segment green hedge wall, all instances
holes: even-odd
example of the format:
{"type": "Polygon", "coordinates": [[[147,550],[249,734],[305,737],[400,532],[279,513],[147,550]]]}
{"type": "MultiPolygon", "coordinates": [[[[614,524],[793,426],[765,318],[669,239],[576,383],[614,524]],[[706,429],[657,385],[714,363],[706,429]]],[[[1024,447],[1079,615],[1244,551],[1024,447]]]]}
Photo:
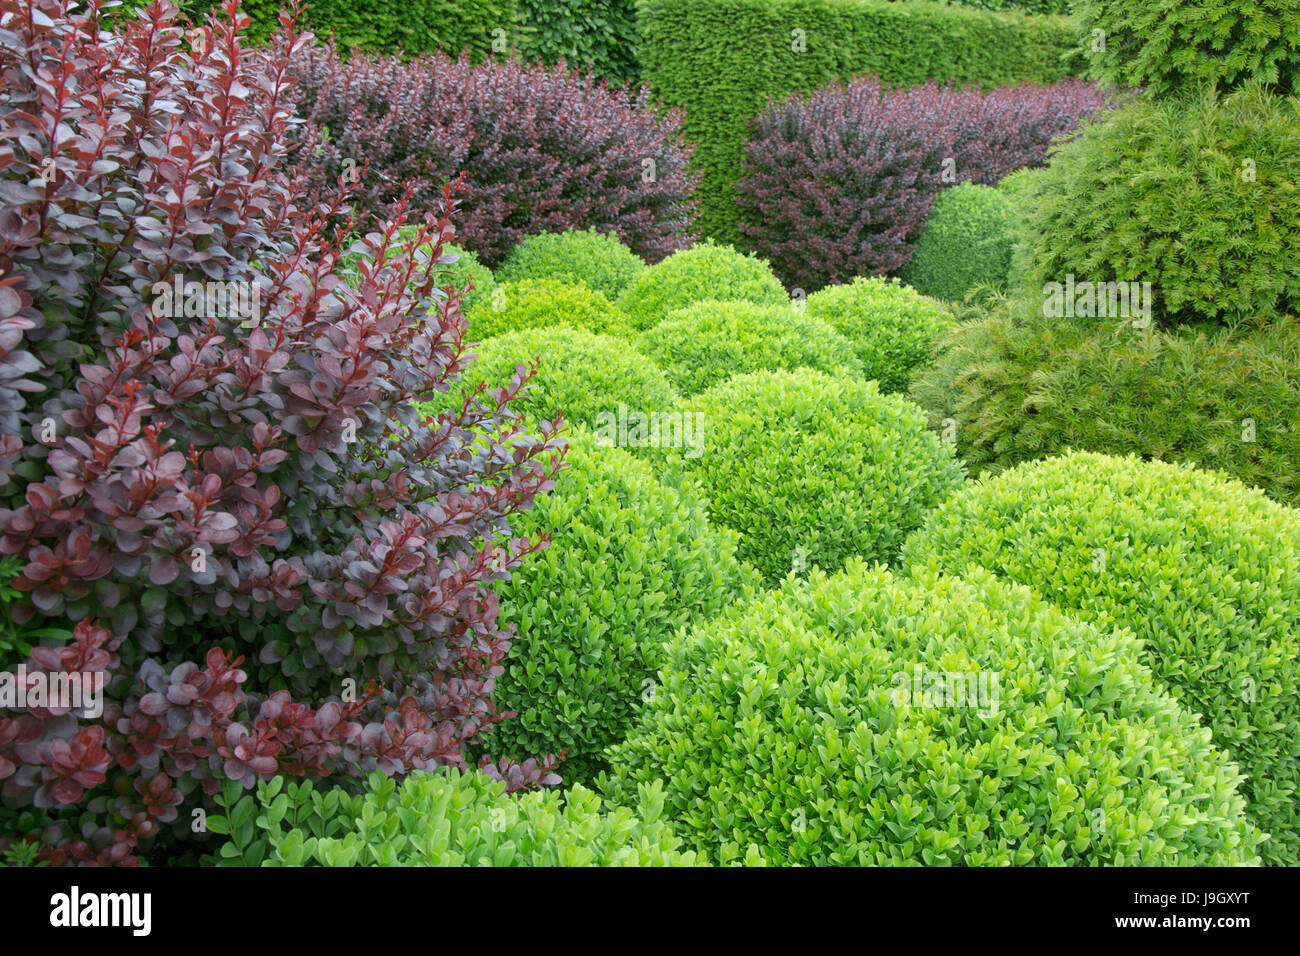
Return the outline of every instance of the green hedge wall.
{"type": "MultiPolygon", "coordinates": [[[[518,37],[520,18],[516,0],[406,0],[400,4],[389,0],[306,0],[302,22],[323,40],[333,32],[344,49],[356,46],[372,51],[391,53],[400,49],[408,55],[436,51],[440,46],[453,57],[468,47],[475,62],[484,59],[491,50],[494,29],[503,29],[512,45],[518,37]]],[[[290,0],[241,0],[241,11],[252,19],[248,34],[257,41],[265,38],[278,28],[278,13],[290,0]]],[[[177,0],[181,10],[193,18],[220,5],[221,0],[177,0]]]]}
{"type": "Polygon", "coordinates": [[[1047,85],[1084,68],[1083,49],[1077,24],[1067,17],[983,11],[922,0],[894,3],[883,0],[642,0],[638,8],[642,78],[665,104],[686,107],[685,136],[699,144],[692,163],[703,175],[700,227],[706,235],[735,244],[741,240],[731,186],[739,177],[748,122],[770,99],[813,89],[863,73],[876,73],[887,82],[911,85],[936,78],[989,88],[1028,81],[1047,85]]]}

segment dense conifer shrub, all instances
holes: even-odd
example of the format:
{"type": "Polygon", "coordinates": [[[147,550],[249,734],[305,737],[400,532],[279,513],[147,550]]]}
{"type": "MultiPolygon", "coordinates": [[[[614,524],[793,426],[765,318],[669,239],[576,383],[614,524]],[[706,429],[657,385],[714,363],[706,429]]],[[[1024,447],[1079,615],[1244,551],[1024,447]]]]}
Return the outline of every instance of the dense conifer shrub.
{"type": "Polygon", "coordinates": [[[666,813],[677,833],[708,860],[730,859],[751,845],[774,865],[1226,865],[1256,863],[1260,834],[1236,789],[1242,775],[1194,714],[1168,695],[1140,660],[1142,646],[1129,632],[1104,630],[1069,618],[1026,588],[1005,584],[979,568],[966,581],[923,568],[907,579],[853,558],[842,573],[795,582],[682,634],[670,645],[658,693],[627,740],[610,752],[614,770],[601,784],[613,802],[635,805],[639,786],[663,779],[666,813]]]}
{"type": "Polygon", "coordinates": [[[1190,466],[1078,453],[1024,465],[962,490],[928,517],[925,527],[907,543],[903,559],[914,562],[938,561],[958,574],[978,566],[1025,585],[1101,626],[1127,628],[1144,642],[1144,659],[1157,677],[1179,693],[1186,706],[1204,715],[1220,748],[1231,753],[1249,779],[1243,786],[1251,814],[1271,838],[1261,851],[1269,862],[1294,866],[1300,858],[1300,833],[1293,810],[1300,776],[1300,694],[1297,690],[1300,649],[1300,512],[1271,501],[1256,490],[1190,466]]]}
{"type": "MultiPolygon", "coordinates": [[[[367,243],[368,266],[352,286],[335,274],[339,255],[325,226],[343,199],[313,208],[289,173],[290,61],[309,39],[286,32],[261,50],[246,50],[230,17],[186,43],[169,7],[157,3],[114,33],[97,29],[98,6],[75,8],[66,0],[0,0],[0,410],[0,551],[20,562],[8,610],[15,624],[73,630],[72,639],[45,639],[23,661],[30,672],[104,680],[102,709],[35,703],[0,717],[0,773],[7,808],[19,810],[48,862],[122,863],[170,858],[194,839],[192,810],[207,809],[225,780],[246,788],[271,775],[345,777],[375,769],[392,774],[463,763],[465,742],[506,716],[491,703],[494,679],[510,643],[488,586],[542,544],[511,535],[511,519],[551,484],[559,443],[523,433],[507,404],[525,383],[506,377],[491,390],[419,429],[411,403],[444,390],[463,370],[459,297],[439,292],[441,250],[453,236],[451,187],[411,241],[397,240],[405,209],[367,243]]],[[[514,787],[551,780],[547,763],[496,767],[514,787]]]]}
{"type": "Polygon", "coordinates": [[[900,272],[900,277],[923,294],[950,301],[958,301],[977,288],[1002,289],[1007,285],[1015,236],[1016,215],[1013,200],[997,189],[972,183],[963,183],[938,195],[917,243],[914,256],[900,272]]]}

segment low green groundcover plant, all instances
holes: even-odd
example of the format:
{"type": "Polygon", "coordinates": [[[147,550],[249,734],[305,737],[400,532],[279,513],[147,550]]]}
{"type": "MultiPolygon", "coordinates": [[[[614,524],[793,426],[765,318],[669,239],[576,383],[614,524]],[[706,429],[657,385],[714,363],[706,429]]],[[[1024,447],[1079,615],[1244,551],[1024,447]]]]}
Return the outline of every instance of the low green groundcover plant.
{"type": "Polygon", "coordinates": [[[809,315],[828,324],[851,343],[856,352],[866,378],[876,380],[883,392],[906,391],[913,371],[929,362],[931,345],[956,320],[950,310],[940,302],[920,295],[910,287],[882,277],[858,277],[848,284],[829,286],[808,297],[806,305],[809,315]]]}
{"type": "MultiPolygon", "coordinates": [[[[226,837],[217,854],[218,866],[692,866],[698,859],[663,821],[663,788],[653,783],[640,789],[633,808],[603,808],[601,798],[579,785],[567,791],[543,788],[516,796],[502,792],[505,786],[479,773],[450,768],[432,772],[413,772],[400,784],[379,772],[371,773],[361,793],[314,789],[311,780],[286,785],[283,777],[259,782],[256,796],[244,794],[238,784],[226,785],[220,798],[226,814],[208,817],[208,829],[226,837]]],[[[762,864],[761,858],[752,850],[745,863],[762,864]]]]}
{"type": "Polygon", "coordinates": [[[568,752],[559,770],[566,782],[590,783],[605,764],[603,749],[623,738],[643,700],[655,696],[654,675],[662,659],[662,645],[683,624],[709,617],[756,583],[756,574],[735,560],[736,534],[709,526],[703,504],[688,493],[661,485],[647,463],[586,433],[577,432],[555,489],[538,500],[518,533],[530,536],[550,532],[552,546],[495,588],[501,600],[501,619],[518,630],[504,673],[497,681],[494,699],[519,716],[496,726],[484,741],[494,756],[568,752]]]}
{"type": "Polygon", "coordinates": [[[957,302],[978,287],[1003,288],[1007,282],[1014,239],[1015,215],[1013,202],[996,188],[967,182],[943,191],[936,198],[912,258],[900,272],[900,277],[924,295],[957,302]]]}
{"type": "Polygon", "coordinates": [[[1223,865],[1256,863],[1260,836],[1236,788],[1242,776],[1192,712],[1167,695],[1140,661],[1141,645],[1129,632],[1103,630],[1068,617],[1024,587],[1009,585],[976,568],[967,581],[924,568],[905,579],[855,558],[840,574],[797,581],[678,636],[670,647],[659,694],[625,742],[610,753],[615,770],[600,783],[612,803],[632,805],[645,782],[663,779],[666,811],[676,832],[706,858],[736,855],[736,845],[755,845],[772,865],[1223,865]]]}
{"type": "Polygon", "coordinates": [[[733,247],[706,240],[674,254],[639,273],[617,302],[631,316],[638,330],[649,328],[677,309],[705,299],[740,299],[762,304],[780,304],[789,300],[783,287],[764,260],[737,252],[733,247]]]}
{"type": "Polygon", "coordinates": [[[515,330],[560,325],[579,327],[598,333],[629,337],[633,334],[628,317],[603,294],[579,284],[571,284],[553,279],[530,279],[518,281],[500,281],[488,297],[479,297],[476,307],[469,313],[467,340],[481,340],[515,330]]]}
{"type": "MultiPolygon", "coordinates": [[[[538,359],[538,370],[527,391],[511,404],[512,410],[523,413],[527,422],[552,421],[557,410],[563,410],[565,422],[596,428],[607,422],[617,423],[622,408],[628,418],[671,413],[679,397],[663,371],[624,339],[566,326],[526,328],[498,335],[474,347],[477,358],[469,365],[463,383],[472,387],[479,381],[494,383],[508,380],[519,366],[530,367],[538,359]]],[[[460,391],[454,389],[435,402],[420,407],[425,414],[461,403],[460,391]]]]}
{"type": "Polygon", "coordinates": [[[684,468],[704,489],[713,521],[741,532],[740,557],[758,568],[769,587],[804,565],[835,570],[852,554],[885,561],[893,559],[908,533],[920,525],[925,513],[961,482],[963,473],[949,446],[925,428],[922,412],[901,396],[881,395],[874,382],[833,377],[812,369],[765,371],[738,375],[682,402],[682,412],[703,416],[703,442],[697,454],[666,452],[665,475],[684,468]]]}
{"type": "Polygon", "coordinates": [[[1300,513],[1232,480],[1187,466],[1080,452],[1022,466],[955,494],[906,545],[905,561],[938,560],[958,574],[978,565],[1025,585],[1103,627],[1129,628],[1143,641],[1152,671],[1208,720],[1218,745],[1233,754],[1248,778],[1243,787],[1252,815],[1271,837],[1262,851],[1267,861],[1287,865],[1300,863],[1300,834],[1294,809],[1300,773],[1300,664],[1300,513]]]}
{"type": "Polygon", "coordinates": [[[505,281],[552,278],[568,282],[580,282],[615,300],[645,267],[644,263],[613,234],[602,234],[593,228],[584,231],[572,230],[556,233],[542,233],[530,236],[514,247],[498,270],[498,280],[505,281]]]}
{"type": "Polygon", "coordinates": [[[741,300],[725,301],[705,300],[670,313],[668,317],[640,335],[640,349],[663,369],[683,395],[695,394],[737,373],[777,369],[814,368],[836,376],[861,377],[861,366],[851,344],[823,321],[789,304],[761,305],[741,300]]]}

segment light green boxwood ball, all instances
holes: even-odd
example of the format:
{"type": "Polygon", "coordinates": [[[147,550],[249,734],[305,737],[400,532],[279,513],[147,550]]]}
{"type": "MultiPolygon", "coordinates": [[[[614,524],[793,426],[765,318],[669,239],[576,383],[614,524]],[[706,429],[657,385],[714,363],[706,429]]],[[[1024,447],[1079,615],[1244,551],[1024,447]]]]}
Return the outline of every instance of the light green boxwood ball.
{"type": "MultiPolygon", "coordinates": [[[[641,788],[632,807],[606,808],[598,795],[580,786],[564,791],[548,787],[517,794],[504,793],[504,784],[479,772],[444,768],[410,773],[400,783],[380,771],[371,772],[361,794],[347,794],[339,788],[321,792],[307,781],[285,785],[282,777],[258,784],[257,804],[248,817],[261,832],[267,866],[450,866],[698,866],[697,857],[664,823],[662,786],[653,784],[641,788]]],[[[762,865],[761,858],[752,853],[746,863],[762,865]]]]}
{"type": "Polygon", "coordinates": [[[645,267],[644,262],[612,234],[603,234],[589,229],[584,231],[568,230],[558,233],[545,233],[528,236],[515,246],[497,270],[497,279],[502,282],[550,278],[572,283],[581,283],[615,300],[645,267]]]}
{"type": "Polygon", "coordinates": [[[628,337],[634,335],[629,318],[604,295],[585,286],[551,279],[539,279],[514,282],[499,282],[488,297],[478,297],[476,307],[469,313],[466,340],[481,341],[514,330],[562,325],[584,328],[597,333],[628,337]]]}
{"type": "Polygon", "coordinates": [[[741,300],[723,302],[708,300],[671,312],[666,319],[642,333],[639,340],[640,349],[663,369],[683,395],[695,394],[737,373],[765,370],[810,367],[835,375],[861,378],[861,366],[850,343],[827,324],[790,305],[761,305],[741,300]]]}
{"type": "Polygon", "coordinates": [[[991,187],[972,183],[963,183],[943,191],[937,196],[924,228],[917,240],[914,256],[900,271],[900,278],[924,295],[955,302],[963,300],[967,293],[979,287],[1001,290],[1006,287],[1010,268],[1016,222],[1014,204],[1006,195],[991,187]]]}
{"type": "Polygon", "coordinates": [[[927,569],[903,579],[855,558],[840,574],[793,582],[673,639],[657,696],[623,744],[611,750],[612,771],[599,784],[613,803],[634,802],[639,784],[665,780],[666,811],[676,832],[708,859],[751,844],[773,865],[1229,865],[1258,863],[1259,830],[1245,814],[1238,770],[1194,715],[1165,693],[1140,662],[1141,645],[1129,633],[1100,630],[1068,617],[1026,588],[1009,585],[978,569],[966,581],[927,569]]]}
{"type": "Polygon", "coordinates": [[[1232,753],[1249,779],[1243,787],[1252,815],[1271,837],[1262,852],[1269,863],[1300,864],[1300,829],[1295,816],[1300,779],[1300,664],[1300,514],[1231,479],[1189,466],[1086,453],[1076,453],[1020,466],[966,488],[933,513],[905,547],[904,561],[938,561],[958,574],[977,566],[1030,586],[1058,604],[1102,626],[1128,628],[1146,643],[1146,658],[1155,674],[1208,720],[1217,744],[1232,753]]]}
{"type": "Polygon", "coordinates": [[[913,371],[929,363],[932,344],[957,321],[950,310],[940,302],[921,295],[908,286],[882,277],[858,277],[848,284],[829,286],[807,297],[806,308],[809,315],[824,321],[852,343],[866,378],[876,380],[883,392],[902,392],[907,390],[913,371]]]}
{"type": "Polygon", "coordinates": [[[759,569],[769,587],[794,570],[797,561],[834,571],[852,554],[887,561],[895,557],[908,533],[921,524],[924,514],[962,481],[963,473],[949,446],[926,428],[923,414],[905,398],[880,394],[874,382],[832,377],[812,369],[760,371],[736,376],[682,402],[683,412],[693,414],[703,440],[694,448],[659,453],[665,475],[682,468],[703,486],[713,521],[741,532],[740,556],[759,569]]]}
{"type": "Polygon", "coordinates": [[[675,310],[705,299],[726,300],[737,299],[773,305],[790,301],[785,290],[766,262],[752,255],[745,255],[728,246],[706,240],[671,255],[662,261],[641,271],[618,300],[618,305],[631,317],[636,328],[643,330],[652,326],[675,310]]]}
{"type": "Polygon", "coordinates": [[[492,700],[519,715],[494,727],[485,739],[492,757],[523,757],[569,750],[559,771],[567,782],[589,783],[605,765],[603,749],[622,739],[645,698],[654,696],[653,678],[662,658],[662,645],[681,625],[707,618],[756,585],[757,575],[737,561],[735,532],[710,527],[702,502],[658,482],[649,465],[619,448],[604,446],[595,436],[578,430],[572,435],[568,463],[551,492],[537,497],[534,508],[520,516],[511,533],[533,537],[548,531],[552,544],[493,588],[501,600],[501,621],[515,624],[518,634],[492,700]]]}
{"type": "MultiPolygon", "coordinates": [[[[598,334],[583,329],[561,326],[523,329],[494,337],[472,348],[478,357],[469,363],[461,381],[464,385],[485,381],[490,388],[501,388],[512,379],[519,364],[529,368],[535,358],[541,359],[538,373],[530,380],[530,390],[511,403],[510,408],[525,415],[525,421],[553,420],[557,409],[563,409],[565,424],[598,427],[604,415],[617,416],[620,404],[647,414],[671,411],[678,401],[677,393],[663,371],[624,339],[598,334]]],[[[459,405],[460,390],[454,388],[437,404],[459,405]]],[[[426,414],[437,409],[432,405],[420,407],[426,414]]]]}

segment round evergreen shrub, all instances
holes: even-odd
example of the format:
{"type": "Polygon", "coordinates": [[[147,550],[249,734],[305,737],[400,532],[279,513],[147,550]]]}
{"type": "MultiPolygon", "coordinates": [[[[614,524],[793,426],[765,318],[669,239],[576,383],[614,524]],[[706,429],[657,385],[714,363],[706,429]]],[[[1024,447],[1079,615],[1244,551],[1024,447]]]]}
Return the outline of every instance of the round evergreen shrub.
{"type": "Polygon", "coordinates": [[[593,229],[583,231],[569,230],[558,233],[542,233],[525,238],[509,254],[497,272],[499,281],[517,281],[527,279],[557,279],[566,282],[580,282],[612,299],[617,298],[646,265],[613,234],[602,234],[593,229]]]}
{"type": "Polygon", "coordinates": [[[620,297],[618,305],[630,315],[638,329],[645,329],[659,322],[670,312],[705,299],[728,300],[734,299],[774,305],[789,302],[784,288],[765,262],[751,255],[742,254],[730,246],[703,240],[640,272],[620,297]]]}
{"type": "Polygon", "coordinates": [[[905,579],[855,558],[840,574],[794,582],[678,636],[670,645],[660,691],[625,742],[611,751],[612,773],[600,783],[612,803],[632,803],[646,781],[665,780],[666,811],[677,833],[706,858],[729,857],[747,843],[776,865],[1222,865],[1256,863],[1260,833],[1244,812],[1239,772],[1194,715],[1160,688],[1140,660],[1141,645],[1130,633],[1104,631],[1066,616],[1026,588],[1005,584],[978,568],[964,581],[926,568],[905,579]]]}
{"type": "Polygon", "coordinates": [[[885,561],[893,559],[907,534],[920,524],[925,512],[962,481],[962,471],[948,447],[926,429],[921,411],[900,396],[881,395],[874,382],[832,377],[812,369],[760,371],[736,376],[682,402],[683,412],[702,416],[704,439],[697,453],[674,456],[703,485],[713,520],[741,532],[740,557],[758,568],[768,586],[806,565],[835,570],[852,554],[885,561]]]}
{"type": "Polygon", "coordinates": [[[683,395],[695,394],[735,374],[750,371],[810,367],[835,375],[861,377],[861,367],[852,345],[825,322],[789,305],[759,305],[751,302],[706,300],[669,313],[668,317],[640,335],[640,349],[663,369],[683,395]]]}
{"type": "Polygon", "coordinates": [[[479,297],[476,306],[468,315],[467,340],[483,340],[509,331],[564,325],[584,328],[597,333],[626,337],[634,334],[627,316],[604,295],[580,284],[570,284],[552,279],[536,279],[517,281],[501,281],[488,297],[479,297]]]}
{"type": "Polygon", "coordinates": [[[1269,861],[1293,866],[1300,862],[1300,833],[1294,810],[1300,774],[1300,664],[1300,513],[1236,482],[1189,466],[1077,453],[1022,466],[959,492],[933,514],[905,548],[907,562],[937,560],[958,574],[978,566],[1035,588],[1040,594],[1102,626],[1131,629],[1143,642],[1152,671],[1208,720],[1218,745],[1232,753],[1249,779],[1243,786],[1253,816],[1271,837],[1262,852],[1269,861]]]}
{"type": "Polygon", "coordinates": [[[1040,303],[1016,298],[995,304],[980,317],[961,323],[936,345],[936,361],[917,375],[909,395],[926,410],[931,424],[952,439],[962,460],[975,472],[996,472],[1019,463],[1074,449],[1193,463],[1221,470],[1287,504],[1300,505],[1300,320],[1286,316],[1262,328],[1127,331],[1118,337],[1111,329],[1041,317],[1040,303]]]}
{"type": "Polygon", "coordinates": [[[559,770],[567,782],[589,783],[606,764],[603,749],[623,738],[643,700],[654,697],[653,677],[662,660],[662,645],[683,624],[710,616],[757,582],[755,573],[737,563],[735,532],[710,528],[703,505],[686,490],[673,490],[660,483],[647,463],[579,431],[554,490],[536,502],[519,534],[551,533],[551,547],[497,586],[503,622],[514,623],[518,632],[504,674],[497,680],[495,700],[519,715],[497,726],[484,741],[494,757],[569,752],[559,770]]]}
{"type": "Polygon", "coordinates": [[[1002,288],[1007,282],[1012,250],[1015,218],[1012,202],[995,188],[967,182],[943,191],[936,198],[911,260],[900,270],[900,277],[922,294],[950,301],[959,301],[971,290],[979,286],[1002,288]]]}
{"type": "Polygon", "coordinates": [[[910,287],[882,277],[858,277],[849,284],[829,286],[808,297],[806,305],[809,316],[825,322],[852,344],[867,379],[876,379],[882,392],[906,391],[914,370],[928,362],[933,341],[956,320],[949,309],[941,303],[918,294],[910,287]]]}
{"type": "Polygon", "coordinates": [[[1226,91],[1253,80],[1271,84],[1284,94],[1300,93],[1300,6],[1297,0],[1073,0],[1072,11],[1081,23],[1090,58],[1090,75],[1118,87],[1142,87],[1157,95],[1194,90],[1207,85],[1226,91]],[[1104,46],[1093,42],[1097,30],[1104,31],[1104,46]]]}
{"type": "MultiPolygon", "coordinates": [[[[553,420],[557,410],[563,410],[565,423],[599,427],[611,416],[617,416],[621,404],[632,413],[667,414],[676,406],[678,395],[663,371],[625,340],[570,326],[528,328],[504,333],[475,346],[477,357],[469,366],[462,382],[472,385],[480,381],[495,383],[509,380],[519,365],[530,367],[535,359],[540,359],[537,374],[529,381],[530,390],[511,403],[511,410],[524,413],[526,421],[553,420]]],[[[423,410],[443,408],[442,403],[460,404],[459,392],[454,390],[423,410]]]]}
{"type": "MultiPolygon", "coordinates": [[[[477,772],[448,768],[431,772],[415,771],[399,783],[380,773],[371,773],[361,793],[352,794],[339,789],[315,790],[310,780],[284,786],[284,777],[261,782],[255,795],[225,794],[227,814],[208,817],[213,831],[228,835],[217,865],[234,866],[450,866],[697,866],[697,858],[664,822],[662,785],[649,784],[638,790],[632,807],[606,808],[599,797],[580,785],[564,791],[549,787],[515,795],[504,793],[504,784],[477,772]]],[[[763,860],[753,851],[744,863],[762,866],[763,860]]]]}
{"type": "MultiPolygon", "coordinates": [[[[1269,322],[1276,314],[1300,312],[1300,161],[1300,100],[1276,97],[1255,86],[1221,98],[1207,94],[1188,101],[1134,101],[1057,150],[1028,203],[1026,243],[1035,267],[1036,284],[1068,283],[1150,282],[1154,298],[1153,317],[1158,324],[1269,322]]],[[[1043,309],[1053,307],[1044,288],[1043,309]]],[[[1113,318],[1093,320],[1115,326],[1113,318]]]]}

